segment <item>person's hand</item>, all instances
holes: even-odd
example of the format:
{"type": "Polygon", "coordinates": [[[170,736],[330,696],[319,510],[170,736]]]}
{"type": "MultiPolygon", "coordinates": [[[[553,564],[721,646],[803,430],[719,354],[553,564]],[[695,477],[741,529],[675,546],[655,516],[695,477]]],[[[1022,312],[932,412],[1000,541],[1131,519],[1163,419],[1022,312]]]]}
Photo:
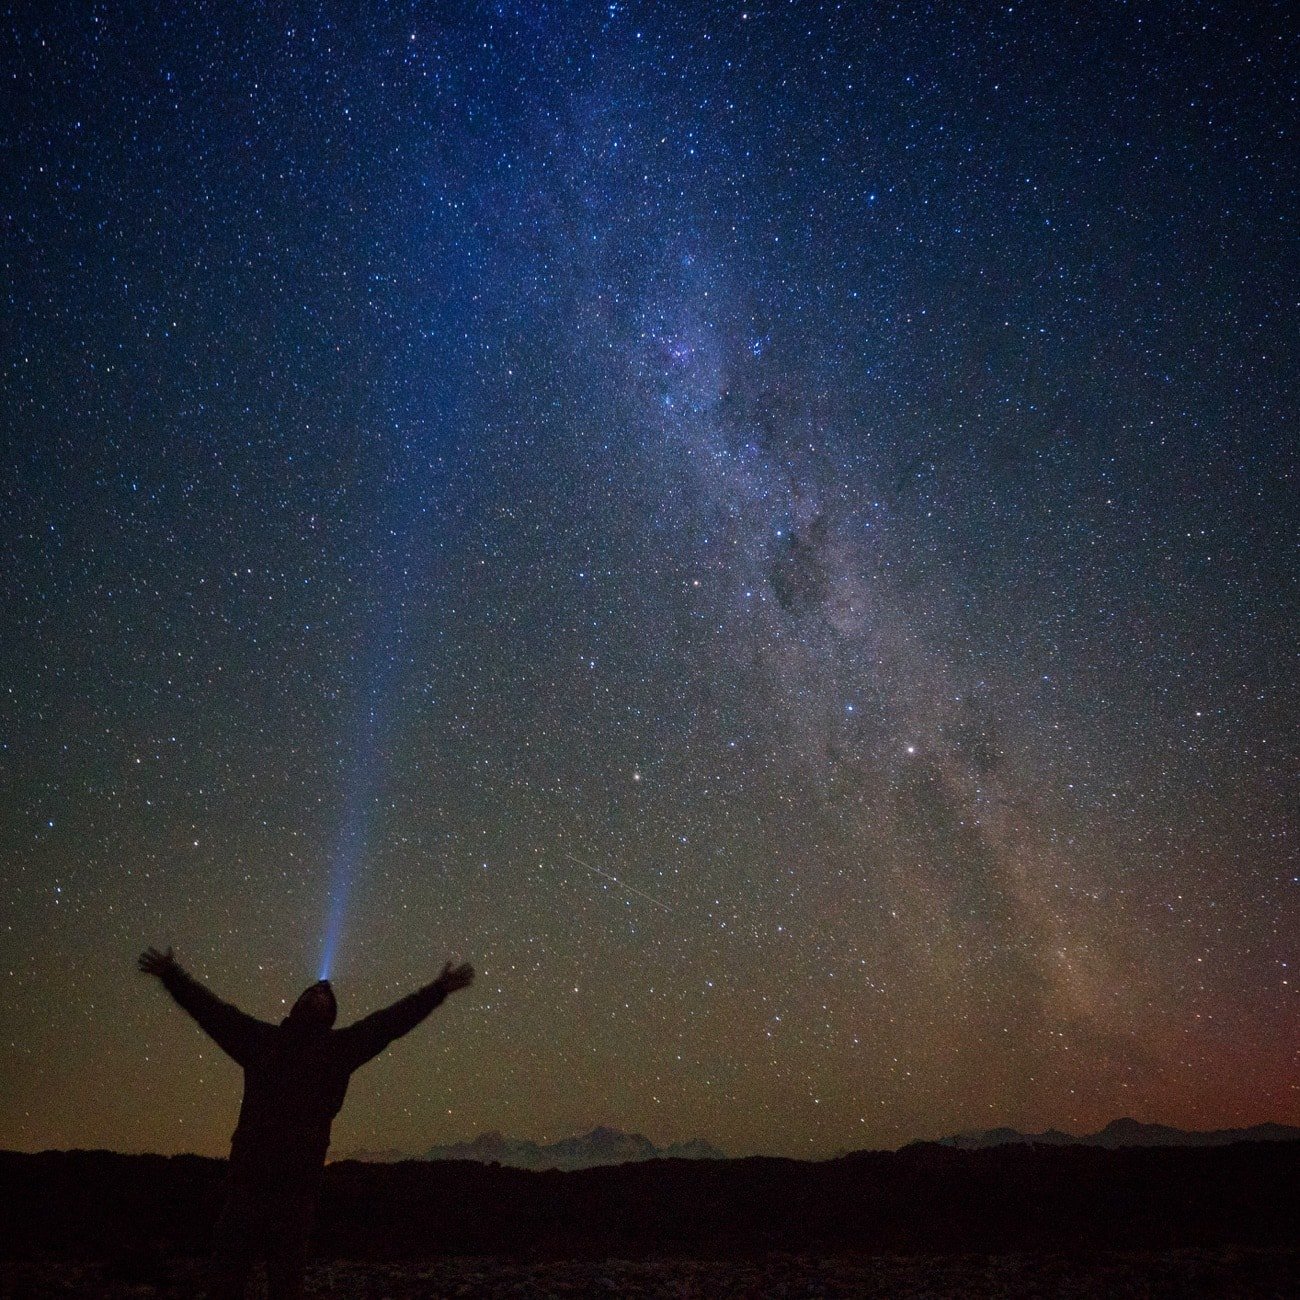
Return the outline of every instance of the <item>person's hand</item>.
{"type": "Polygon", "coordinates": [[[450,961],[445,965],[436,982],[445,996],[469,986],[472,982],[474,977],[474,971],[471,965],[466,963],[454,967],[450,961]]]}
{"type": "Polygon", "coordinates": [[[138,958],[138,967],[141,972],[159,977],[176,965],[173,947],[169,947],[164,954],[155,948],[150,948],[138,958]]]}

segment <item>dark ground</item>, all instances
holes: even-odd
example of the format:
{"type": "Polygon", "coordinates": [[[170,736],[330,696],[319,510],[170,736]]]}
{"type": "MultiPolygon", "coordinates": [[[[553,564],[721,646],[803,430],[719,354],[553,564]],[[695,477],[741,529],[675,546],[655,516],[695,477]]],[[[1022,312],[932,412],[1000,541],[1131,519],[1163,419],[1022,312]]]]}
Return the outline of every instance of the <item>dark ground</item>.
{"type": "MultiPolygon", "coordinates": [[[[722,1161],[659,1161],[566,1173],[526,1171],[458,1162],[371,1165],[343,1162],[326,1168],[307,1294],[320,1297],[660,1297],[905,1296],[1300,1297],[1300,1143],[1239,1143],[1222,1148],[1105,1149],[1032,1146],[963,1151],[928,1145],[814,1163],[764,1158],[722,1161]]],[[[105,1152],[0,1153],[0,1297],[192,1297],[201,1294],[202,1260],[222,1190],[225,1162],[197,1157],[123,1156],[105,1152]]]]}
{"type": "MultiPolygon", "coordinates": [[[[545,1261],[532,1264],[495,1258],[467,1257],[412,1263],[315,1262],[308,1274],[307,1295],[338,1300],[408,1300],[458,1297],[473,1300],[521,1300],[531,1297],[615,1297],[711,1300],[802,1298],[1013,1297],[1138,1299],[1195,1297],[1292,1298],[1300,1293],[1300,1256],[1294,1251],[1247,1251],[1230,1249],[1153,1252],[1106,1252],[1087,1257],[1050,1254],[842,1257],[786,1256],[730,1261],[670,1260],[545,1261]]],[[[132,1266],[70,1263],[0,1264],[0,1296],[14,1300],[96,1297],[100,1300],[187,1300],[201,1293],[202,1271],[197,1261],[141,1261],[132,1266]]]]}

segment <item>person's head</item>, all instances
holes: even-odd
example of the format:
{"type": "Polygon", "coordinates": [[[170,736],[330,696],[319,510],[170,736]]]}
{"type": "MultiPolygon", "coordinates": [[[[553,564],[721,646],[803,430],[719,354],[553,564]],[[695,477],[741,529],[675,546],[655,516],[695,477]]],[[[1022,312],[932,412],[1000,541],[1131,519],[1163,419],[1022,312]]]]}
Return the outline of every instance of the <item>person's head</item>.
{"type": "Polygon", "coordinates": [[[337,1004],[332,988],[327,980],[321,980],[307,988],[296,1001],[287,1019],[293,1024],[324,1029],[331,1028],[337,1016],[337,1004]]]}

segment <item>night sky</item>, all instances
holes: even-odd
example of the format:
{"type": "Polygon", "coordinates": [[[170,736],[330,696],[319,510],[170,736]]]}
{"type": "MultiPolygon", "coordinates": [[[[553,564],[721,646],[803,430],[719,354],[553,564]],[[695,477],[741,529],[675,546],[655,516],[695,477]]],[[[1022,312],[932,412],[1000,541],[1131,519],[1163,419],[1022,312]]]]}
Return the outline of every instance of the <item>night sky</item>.
{"type": "Polygon", "coordinates": [[[275,1020],[318,973],[331,929],[341,1024],[428,981],[454,955],[474,962],[479,980],[355,1079],[332,1148],[422,1148],[492,1129],[540,1141],[608,1123],[664,1142],[701,1135],[733,1153],[823,1154],[996,1124],[1090,1130],[1119,1115],[1200,1127],[1300,1118],[1300,868],[1295,847],[1297,266],[1294,35],[1281,5],[599,4],[29,6],[5,25],[2,652],[0,659],[0,1147],[226,1152],[241,1075],[133,963],[153,943],[252,1014],[275,1020]]]}

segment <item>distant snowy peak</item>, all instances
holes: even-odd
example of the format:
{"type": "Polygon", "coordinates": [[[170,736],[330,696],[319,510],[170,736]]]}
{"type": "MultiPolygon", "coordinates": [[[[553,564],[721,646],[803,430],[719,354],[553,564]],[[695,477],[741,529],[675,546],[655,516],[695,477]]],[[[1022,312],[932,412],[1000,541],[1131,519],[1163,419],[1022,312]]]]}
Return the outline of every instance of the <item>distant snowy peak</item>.
{"type": "Polygon", "coordinates": [[[543,1145],[529,1140],[510,1138],[494,1131],[485,1132],[468,1141],[433,1146],[420,1157],[394,1151],[358,1151],[348,1158],[370,1162],[389,1162],[406,1159],[418,1159],[431,1161],[464,1160],[535,1170],[552,1169],[570,1170],[660,1159],[724,1159],[724,1154],[705,1140],[696,1138],[660,1148],[643,1135],[600,1126],[586,1133],[543,1145]]]}
{"type": "Polygon", "coordinates": [[[1219,1146],[1248,1141],[1300,1141],[1300,1127],[1269,1123],[1249,1127],[1199,1131],[1181,1129],[1164,1125],[1143,1123],[1131,1118],[1122,1118],[1110,1122],[1098,1133],[1075,1136],[1053,1129],[1040,1133],[1025,1133],[1009,1127],[962,1133],[939,1139],[940,1145],[973,1150],[1005,1145],[1027,1144],[1096,1146],[1106,1148],[1188,1146],[1219,1146]]]}

